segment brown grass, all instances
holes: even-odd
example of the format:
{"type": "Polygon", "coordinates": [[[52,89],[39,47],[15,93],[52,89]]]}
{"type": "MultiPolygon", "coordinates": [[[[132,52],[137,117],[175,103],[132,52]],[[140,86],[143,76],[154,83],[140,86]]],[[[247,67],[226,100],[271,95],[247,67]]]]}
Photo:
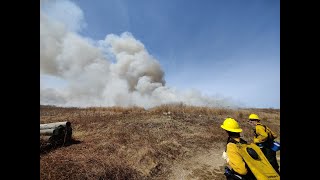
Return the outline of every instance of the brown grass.
{"type": "MultiPolygon", "coordinates": [[[[62,121],[70,121],[73,128],[73,138],[81,143],[55,149],[47,153],[40,154],[40,173],[41,179],[132,179],[170,179],[170,175],[172,170],[172,164],[185,160],[191,157],[196,153],[223,146],[226,140],[226,133],[219,127],[226,117],[232,117],[239,121],[241,126],[245,131],[241,134],[247,141],[252,141],[252,128],[245,122],[250,113],[257,113],[261,118],[265,120],[264,123],[280,135],[280,114],[279,110],[273,109],[240,109],[236,110],[228,109],[222,109],[203,107],[194,107],[181,104],[177,105],[163,105],[148,110],[138,107],[125,108],[121,107],[64,108],[51,106],[40,106],[40,123],[48,123],[62,121]]],[[[216,179],[223,178],[221,174],[223,170],[220,166],[216,179]]],[[[209,172],[213,175],[217,174],[216,172],[209,172]]]]}

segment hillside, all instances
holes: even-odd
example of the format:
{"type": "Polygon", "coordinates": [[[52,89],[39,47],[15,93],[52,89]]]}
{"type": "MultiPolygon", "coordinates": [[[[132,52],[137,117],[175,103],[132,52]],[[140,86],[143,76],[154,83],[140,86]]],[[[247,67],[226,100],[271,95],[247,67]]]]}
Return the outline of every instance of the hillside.
{"type": "Polygon", "coordinates": [[[236,110],[201,107],[194,107],[182,105],[164,105],[147,110],[137,107],[128,108],[116,107],[103,108],[99,107],[93,108],[65,108],[49,106],[40,106],[40,123],[47,123],[63,121],[70,121],[73,129],[73,137],[78,143],[45,151],[40,143],[40,180],[70,179],[150,179],[155,180],[172,179],[225,179],[223,174],[224,161],[221,157],[227,139],[226,132],[219,127],[226,117],[232,117],[239,121],[240,125],[243,130],[242,137],[251,143],[254,132],[246,122],[249,113],[257,113],[265,124],[275,131],[279,136],[278,140],[280,141],[280,109],[240,109],[236,110]]]}

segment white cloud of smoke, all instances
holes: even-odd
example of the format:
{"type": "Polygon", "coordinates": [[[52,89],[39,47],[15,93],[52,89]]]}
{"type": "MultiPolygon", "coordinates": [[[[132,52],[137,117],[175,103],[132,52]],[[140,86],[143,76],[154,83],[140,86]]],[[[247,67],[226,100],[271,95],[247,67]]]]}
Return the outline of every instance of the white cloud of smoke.
{"type": "Polygon", "coordinates": [[[62,106],[75,106],[79,107],[98,106],[130,106],[135,105],[147,108],[162,104],[173,103],[182,103],[190,105],[205,106],[231,106],[230,102],[225,99],[203,96],[199,91],[192,91],[180,92],[165,85],[164,74],[160,64],[153,56],[149,54],[142,42],[134,38],[131,33],[125,32],[120,35],[111,34],[107,35],[105,39],[95,42],[78,34],[85,26],[84,18],[82,10],[75,4],[69,1],[60,0],[50,1],[41,1],[40,20],[40,77],[55,77],[61,79],[66,85],[63,87],[50,87],[47,82],[46,85],[41,85],[40,94],[40,104],[48,104],[62,106]],[[106,54],[112,56],[116,60],[112,61],[106,54]]]}

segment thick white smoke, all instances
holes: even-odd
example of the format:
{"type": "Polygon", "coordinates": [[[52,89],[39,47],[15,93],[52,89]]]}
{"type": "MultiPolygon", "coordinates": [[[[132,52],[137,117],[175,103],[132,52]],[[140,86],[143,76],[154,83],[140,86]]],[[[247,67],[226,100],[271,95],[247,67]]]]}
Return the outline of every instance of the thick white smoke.
{"type": "Polygon", "coordinates": [[[164,73],[158,61],[148,53],[142,42],[134,38],[131,33],[125,32],[120,35],[110,34],[103,40],[96,42],[88,38],[81,36],[78,32],[82,30],[85,26],[83,13],[79,7],[70,1],[58,0],[52,1],[41,1],[40,18],[40,77],[55,77],[62,80],[66,85],[62,87],[50,87],[50,85],[41,85],[40,94],[40,104],[48,104],[62,106],[76,106],[80,107],[97,106],[130,106],[134,105],[146,107],[150,107],[167,103],[183,103],[191,105],[204,106],[230,106],[229,101],[211,97],[207,97],[196,91],[179,92],[174,89],[165,86],[164,73]],[[112,60],[106,57],[114,57],[112,60]]]}

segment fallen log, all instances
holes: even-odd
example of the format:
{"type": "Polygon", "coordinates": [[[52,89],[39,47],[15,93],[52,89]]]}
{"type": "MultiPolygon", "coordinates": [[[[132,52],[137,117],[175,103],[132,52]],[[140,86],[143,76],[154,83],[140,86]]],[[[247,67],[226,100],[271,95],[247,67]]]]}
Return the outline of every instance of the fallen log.
{"type": "Polygon", "coordinates": [[[51,136],[40,136],[40,141],[49,141],[50,137],[51,136]]]}
{"type": "Polygon", "coordinates": [[[48,136],[49,134],[49,136],[53,135],[53,133],[54,129],[40,129],[40,135],[48,136]]]}
{"type": "Polygon", "coordinates": [[[59,126],[61,125],[64,126],[71,126],[71,123],[67,121],[63,122],[50,123],[46,124],[40,124],[40,130],[47,129],[54,129],[59,126]]]}
{"type": "Polygon", "coordinates": [[[61,122],[45,124],[40,124],[40,136],[49,136],[49,138],[48,140],[50,144],[55,145],[62,145],[71,141],[72,137],[72,132],[71,123],[67,121],[63,122],[61,122]]]}

